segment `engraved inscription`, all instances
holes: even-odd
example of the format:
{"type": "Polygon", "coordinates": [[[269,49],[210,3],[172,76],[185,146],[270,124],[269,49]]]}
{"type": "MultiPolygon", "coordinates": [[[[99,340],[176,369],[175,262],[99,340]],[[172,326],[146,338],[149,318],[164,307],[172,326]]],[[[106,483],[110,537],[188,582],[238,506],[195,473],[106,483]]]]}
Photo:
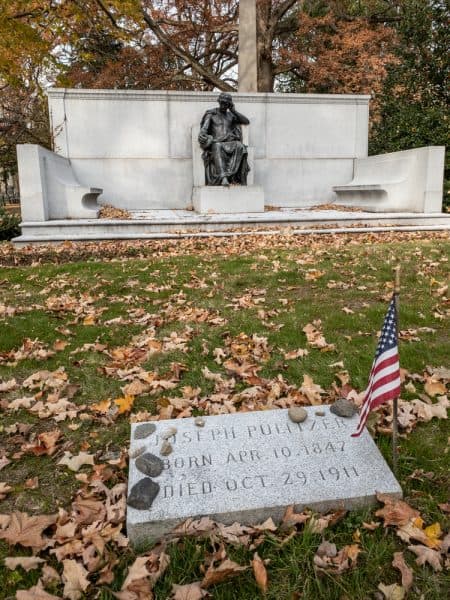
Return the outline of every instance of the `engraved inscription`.
{"type": "MultiPolygon", "coordinates": [[[[321,432],[343,430],[348,428],[348,423],[343,419],[339,417],[325,417],[318,419],[313,418],[301,423],[286,422],[284,423],[263,423],[256,425],[221,427],[214,427],[210,429],[201,429],[186,431],[174,435],[169,438],[169,441],[172,445],[178,442],[185,444],[189,444],[230,441],[243,441],[254,440],[263,441],[282,436],[283,438],[290,437],[294,439],[310,432],[321,432]]],[[[161,445],[162,441],[161,437],[155,433],[148,443],[148,447],[161,445]]]]}

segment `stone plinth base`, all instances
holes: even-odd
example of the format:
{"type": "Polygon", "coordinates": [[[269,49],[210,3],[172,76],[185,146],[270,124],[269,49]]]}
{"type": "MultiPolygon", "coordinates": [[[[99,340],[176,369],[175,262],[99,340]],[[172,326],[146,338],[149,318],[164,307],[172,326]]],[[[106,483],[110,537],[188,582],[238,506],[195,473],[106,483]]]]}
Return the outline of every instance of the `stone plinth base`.
{"type": "Polygon", "coordinates": [[[205,186],[193,188],[193,207],[196,212],[205,214],[245,213],[264,212],[264,191],[262,186],[253,185],[247,186],[236,186],[227,187],[221,186],[205,186]]]}

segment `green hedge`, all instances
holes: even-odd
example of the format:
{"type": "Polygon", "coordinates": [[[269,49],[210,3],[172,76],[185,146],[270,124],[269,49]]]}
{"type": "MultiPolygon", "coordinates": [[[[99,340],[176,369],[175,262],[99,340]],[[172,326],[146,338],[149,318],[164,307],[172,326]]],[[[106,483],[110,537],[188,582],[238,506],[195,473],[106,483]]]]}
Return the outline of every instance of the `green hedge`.
{"type": "Polygon", "coordinates": [[[4,208],[0,206],[0,241],[10,240],[15,237],[20,235],[21,231],[19,225],[21,219],[18,215],[7,212],[4,208]]]}

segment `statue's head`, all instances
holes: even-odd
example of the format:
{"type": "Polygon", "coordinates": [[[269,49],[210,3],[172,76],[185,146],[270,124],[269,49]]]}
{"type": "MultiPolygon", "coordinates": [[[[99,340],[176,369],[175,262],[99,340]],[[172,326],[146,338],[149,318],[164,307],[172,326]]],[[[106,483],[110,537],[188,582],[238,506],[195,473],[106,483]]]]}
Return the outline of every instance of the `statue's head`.
{"type": "Polygon", "coordinates": [[[224,92],[222,92],[218,97],[218,101],[220,108],[220,109],[225,110],[229,108],[233,103],[232,99],[231,94],[224,92]]]}

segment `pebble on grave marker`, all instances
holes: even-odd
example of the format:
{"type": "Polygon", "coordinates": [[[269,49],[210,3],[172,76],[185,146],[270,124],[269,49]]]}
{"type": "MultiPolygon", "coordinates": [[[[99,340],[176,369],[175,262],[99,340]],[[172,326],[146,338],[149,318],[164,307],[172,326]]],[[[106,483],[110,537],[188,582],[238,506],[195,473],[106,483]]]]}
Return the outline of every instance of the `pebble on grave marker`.
{"type": "Polygon", "coordinates": [[[171,427],[161,434],[161,439],[166,440],[175,435],[176,435],[177,431],[177,428],[175,427],[171,427]]]}
{"type": "Polygon", "coordinates": [[[137,439],[143,439],[155,432],[156,428],[156,426],[152,423],[144,423],[142,424],[137,426],[134,433],[134,438],[137,439]]]}
{"type": "Polygon", "coordinates": [[[294,406],[288,409],[288,415],[291,421],[295,423],[300,423],[306,420],[306,419],[308,415],[307,411],[303,408],[301,407],[294,406]]]}
{"type": "Polygon", "coordinates": [[[167,456],[171,454],[173,452],[173,448],[171,444],[166,440],[165,440],[162,445],[160,451],[160,452],[163,456],[167,456]]]}
{"type": "Polygon", "coordinates": [[[143,454],[136,459],[136,468],[141,472],[149,477],[158,477],[162,472],[164,467],[164,463],[160,458],[153,454],[148,452],[143,454]]]}
{"type": "Polygon", "coordinates": [[[345,398],[340,398],[335,401],[335,403],[329,408],[332,413],[345,418],[350,418],[359,411],[358,410],[354,403],[349,400],[345,398]]]}
{"type": "Polygon", "coordinates": [[[145,477],[139,481],[132,487],[127,500],[128,505],[139,510],[147,510],[151,507],[154,500],[159,493],[160,487],[158,483],[147,477],[145,477]]]}

